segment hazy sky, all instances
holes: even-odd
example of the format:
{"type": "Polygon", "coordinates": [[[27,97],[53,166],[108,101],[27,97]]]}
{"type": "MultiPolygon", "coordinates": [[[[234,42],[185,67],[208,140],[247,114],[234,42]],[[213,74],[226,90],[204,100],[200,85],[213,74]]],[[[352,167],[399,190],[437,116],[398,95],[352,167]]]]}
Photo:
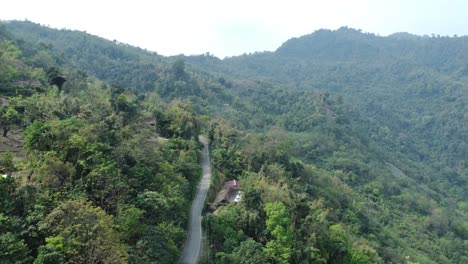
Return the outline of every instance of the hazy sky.
{"type": "Polygon", "coordinates": [[[3,0],[0,6],[0,20],[25,19],[54,27],[80,30],[114,40],[127,43],[154,51],[164,55],[210,53],[220,57],[236,55],[257,51],[274,50],[289,38],[311,33],[319,28],[336,29],[342,26],[347,26],[382,35],[403,31],[417,34],[468,35],[468,0],[308,0],[269,1],[257,0],[167,0],[163,1],[151,0],[72,0],[3,0]]]}

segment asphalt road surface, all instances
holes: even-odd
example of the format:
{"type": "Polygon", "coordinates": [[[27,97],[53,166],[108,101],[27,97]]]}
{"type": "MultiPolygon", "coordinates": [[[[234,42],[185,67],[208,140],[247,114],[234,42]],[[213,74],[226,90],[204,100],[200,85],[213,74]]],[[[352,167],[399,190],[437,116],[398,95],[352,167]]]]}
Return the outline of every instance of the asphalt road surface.
{"type": "Polygon", "coordinates": [[[198,187],[197,193],[191,207],[189,227],[188,228],[188,236],[185,242],[182,254],[179,260],[179,264],[194,264],[198,262],[201,246],[201,240],[202,230],[201,223],[202,217],[201,215],[208,189],[209,189],[211,179],[211,174],[209,158],[208,140],[200,135],[199,140],[203,145],[202,158],[202,177],[198,187]]]}

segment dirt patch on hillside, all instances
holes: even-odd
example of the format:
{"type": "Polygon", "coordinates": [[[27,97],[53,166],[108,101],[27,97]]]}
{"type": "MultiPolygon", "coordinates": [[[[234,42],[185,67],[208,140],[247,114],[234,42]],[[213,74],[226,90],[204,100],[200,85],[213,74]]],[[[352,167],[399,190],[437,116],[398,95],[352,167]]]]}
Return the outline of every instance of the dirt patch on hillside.
{"type": "Polygon", "coordinates": [[[2,137],[0,134],[0,153],[8,152],[12,152],[18,157],[24,157],[24,149],[23,151],[24,140],[23,129],[11,129],[9,132],[7,137],[2,137]]]}

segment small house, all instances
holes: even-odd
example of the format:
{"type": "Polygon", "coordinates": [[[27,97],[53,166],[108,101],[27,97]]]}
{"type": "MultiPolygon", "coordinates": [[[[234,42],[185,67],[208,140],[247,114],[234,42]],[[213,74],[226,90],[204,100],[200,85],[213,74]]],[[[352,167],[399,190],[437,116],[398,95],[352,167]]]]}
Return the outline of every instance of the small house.
{"type": "Polygon", "coordinates": [[[223,205],[231,203],[236,203],[240,201],[242,197],[239,181],[235,180],[231,180],[231,181],[226,182],[221,190],[218,194],[214,202],[215,207],[216,206],[223,205]]]}

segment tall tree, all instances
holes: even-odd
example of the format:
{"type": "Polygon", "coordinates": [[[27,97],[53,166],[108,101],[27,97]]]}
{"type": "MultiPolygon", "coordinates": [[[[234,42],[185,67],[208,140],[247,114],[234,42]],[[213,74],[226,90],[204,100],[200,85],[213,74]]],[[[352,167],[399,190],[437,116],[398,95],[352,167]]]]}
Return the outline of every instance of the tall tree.
{"type": "Polygon", "coordinates": [[[267,203],[265,209],[266,215],[267,217],[266,221],[267,231],[272,235],[273,239],[268,242],[267,243],[264,249],[264,251],[268,258],[274,263],[285,264],[289,263],[290,258],[292,253],[293,237],[292,230],[292,221],[288,211],[285,205],[281,202],[275,202],[273,203],[267,203]]]}

